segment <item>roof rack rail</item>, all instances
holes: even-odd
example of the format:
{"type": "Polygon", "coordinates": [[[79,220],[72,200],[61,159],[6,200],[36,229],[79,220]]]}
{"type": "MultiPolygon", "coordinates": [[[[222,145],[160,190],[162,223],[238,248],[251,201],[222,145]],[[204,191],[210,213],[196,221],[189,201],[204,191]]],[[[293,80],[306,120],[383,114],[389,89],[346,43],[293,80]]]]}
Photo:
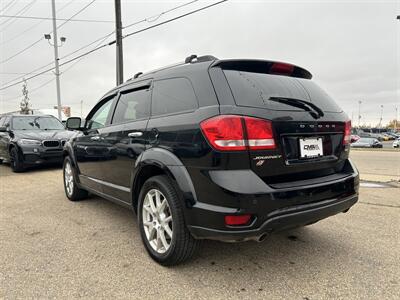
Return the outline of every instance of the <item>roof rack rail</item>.
{"type": "MultiPolygon", "coordinates": [[[[145,75],[170,68],[179,66],[184,64],[202,62],[218,60],[219,59],[211,55],[198,56],[196,55],[190,55],[192,56],[187,57],[184,62],[180,62],[175,64],[170,65],[157,69],[146,72],[145,75]]],[[[142,72],[138,72],[131,78],[125,81],[127,82],[136,79],[142,75],[144,75],[144,73],[142,72]]]]}
{"type": "Polygon", "coordinates": [[[188,63],[203,62],[208,61],[217,60],[217,58],[211,55],[206,55],[197,57],[199,56],[196,55],[189,55],[185,60],[185,64],[188,63]]]}
{"type": "Polygon", "coordinates": [[[143,74],[143,72],[139,72],[135,74],[133,78],[134,79],[138,78],[139,76],[143,74]]]}

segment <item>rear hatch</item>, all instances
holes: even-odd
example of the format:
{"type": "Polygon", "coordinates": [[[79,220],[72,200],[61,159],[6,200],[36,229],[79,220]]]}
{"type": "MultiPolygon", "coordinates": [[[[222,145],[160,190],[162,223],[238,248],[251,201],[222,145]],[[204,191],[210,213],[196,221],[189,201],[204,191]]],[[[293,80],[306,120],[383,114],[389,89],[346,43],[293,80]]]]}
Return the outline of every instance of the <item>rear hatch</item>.
{"type": "Polygon", "coordinates": [[[345,130],[350,134],[350,124],[346,115],[338,105],[316,84],[311,79],[311,73],[299,67],[283,63],[248,61],[239,63],[219,63],[227,80],[233,95],[237,108],[236,113],[271,121],[275,145],[274,149],[257,149],[253,150],[249,146],[249,155],[251,167],[265,182],[276,188],[281,188],[328,180],[347,176],[348,142],[344,142],[345,130]]]}

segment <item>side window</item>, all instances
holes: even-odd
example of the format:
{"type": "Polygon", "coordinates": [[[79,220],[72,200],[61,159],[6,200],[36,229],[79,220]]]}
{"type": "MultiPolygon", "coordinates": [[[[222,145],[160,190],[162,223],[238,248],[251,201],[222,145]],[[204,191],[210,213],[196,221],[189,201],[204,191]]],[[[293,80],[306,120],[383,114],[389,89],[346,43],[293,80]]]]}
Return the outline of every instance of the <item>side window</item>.
{"type": "Polygon", "coordinates": [[[148,118],[150,113],[150,92],[146,89],[139,89],[141,90],[129,91],[121,94],[116,107],[112,122],[112,124],[118,124],[145,118],[148,118]]]}
{"type": "Polygon", "coordinates": [[[104,103],[97,110],[88,122],[87,127],[89,129],[96,129],[104,127],[112,104],[114,97],[112,97],[104,103]]]}
{"type": "Polygon", "coordinates": [[[189,80],[185,78],[174,78],[156,81],[155,80],[152,95],[152,116],[195,110],[198,106],[197,99],[192,86],[189,80]]]}
{"type": "Polygon", "coordinates": [[[8,116],[4,117],[4,120],[2,125],[0,126],[4,126],[9,127],[10,125],[10,118],[11,117],[8,116]]]}

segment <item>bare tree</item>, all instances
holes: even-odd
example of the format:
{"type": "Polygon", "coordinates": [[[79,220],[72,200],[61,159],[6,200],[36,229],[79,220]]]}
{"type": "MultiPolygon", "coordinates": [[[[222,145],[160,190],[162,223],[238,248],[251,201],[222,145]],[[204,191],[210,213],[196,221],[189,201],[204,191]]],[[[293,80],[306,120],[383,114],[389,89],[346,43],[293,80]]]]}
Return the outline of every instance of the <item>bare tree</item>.
{"type": "Polygon", "coordinates": [[[30,106],[28,93],[29,93],[26,80],[24,79],[22,91],[23,95],[23,98],[20,103],[21,114],[29,114],[30,112],[30,106]]]}

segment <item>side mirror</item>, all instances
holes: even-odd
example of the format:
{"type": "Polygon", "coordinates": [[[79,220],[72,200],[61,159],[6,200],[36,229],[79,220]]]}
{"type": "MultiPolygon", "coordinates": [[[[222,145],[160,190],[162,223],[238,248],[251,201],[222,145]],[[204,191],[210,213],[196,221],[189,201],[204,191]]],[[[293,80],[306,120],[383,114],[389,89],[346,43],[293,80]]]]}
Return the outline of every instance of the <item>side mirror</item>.
{"type": "Polygon", "coordinates": [[[67,119],[65,126],[68,129],[78,130],[81,129],[81,121],[82,121],[80,117],[71,117],[67,119]]]}
{"type": "Polygon", "coordinates": [[[8,131],[6,126],[0,126],[0,132],[8,132],[8,131]]]}

